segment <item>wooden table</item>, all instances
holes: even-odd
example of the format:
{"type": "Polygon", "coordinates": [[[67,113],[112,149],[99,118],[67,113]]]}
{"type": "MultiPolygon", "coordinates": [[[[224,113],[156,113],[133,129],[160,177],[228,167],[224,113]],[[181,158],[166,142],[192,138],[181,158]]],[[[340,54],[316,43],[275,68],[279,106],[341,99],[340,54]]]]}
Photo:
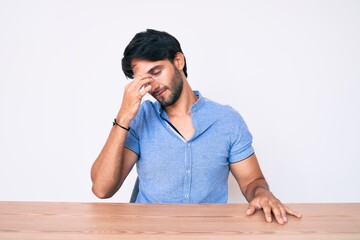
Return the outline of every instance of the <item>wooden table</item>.
{"type": "Polygon", "coordinates": [[[262,212],[258,211],[251,217],[246,217],[247,204],[227,204],[211,205],[207,204],[185,205],[163,205],[141,204],[111,203],[60,203],[38,202],[0,202],[0,240],[15,239],[19,240],[32,239],[64,239],[68,240],[75,239],[99,239],[103,240],[110,239],[164,239],[168,240],[175,239],[259,239],[263,240],[274,239],[360,239],[360,203],[346,204],[287,204],[303,214],[303,219],[289,217],[289,222],[284,225],[280,225],[275,222],[266,223],[262,212]]]}

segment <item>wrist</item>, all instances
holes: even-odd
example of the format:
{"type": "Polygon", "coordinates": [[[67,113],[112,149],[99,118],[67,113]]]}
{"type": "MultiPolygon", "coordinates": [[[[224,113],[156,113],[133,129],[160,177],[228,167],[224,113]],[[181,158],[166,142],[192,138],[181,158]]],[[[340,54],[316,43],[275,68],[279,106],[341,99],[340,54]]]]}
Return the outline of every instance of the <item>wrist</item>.
{"type": "Polygon", "coordinates": [[[125,116],[127,115],[121,115],[120,112],[114,120],[115,122],[116,120],[116,123],[126,128],[129,128],[130,124],[132,119],[131,119],[127,117],[125,116]]]}
{"type": "Polygon", "coordinates": [[[267,187],[263,186],[257,186],[256,188],[255,186],[254,192],[254,196],[257,196],[255,195],[260,194],[264,192],[269,192],[269,189],[267,187]]]}
{"type": "Polygon", "coordinates": [[[116,119],[116,117],[113,122],[113,126],[117,126],[121,128],[122,129],[127,130],[125,131],[130,131],[130,127],[125,127],[118,123],[116,119]]]}

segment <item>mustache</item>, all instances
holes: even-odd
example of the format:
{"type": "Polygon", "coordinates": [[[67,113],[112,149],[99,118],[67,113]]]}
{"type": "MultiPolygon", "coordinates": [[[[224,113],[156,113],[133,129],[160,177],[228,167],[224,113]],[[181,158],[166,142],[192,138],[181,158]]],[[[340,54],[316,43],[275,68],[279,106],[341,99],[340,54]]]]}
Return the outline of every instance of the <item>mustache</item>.
{"type": "Polygon", "coordinates": [[[152,92],[151,91],[151,95],[155,96],[164,91],[168,89],[168,87],[161,87],[163,88],[159,88],[155,90],[152,92]]]}

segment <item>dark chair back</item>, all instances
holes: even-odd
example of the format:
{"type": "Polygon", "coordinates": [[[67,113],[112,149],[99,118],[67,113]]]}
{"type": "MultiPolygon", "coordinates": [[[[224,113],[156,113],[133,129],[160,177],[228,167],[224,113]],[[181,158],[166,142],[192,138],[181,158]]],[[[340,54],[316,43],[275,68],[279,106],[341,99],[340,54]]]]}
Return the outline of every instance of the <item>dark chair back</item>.
{"type": "Polygon", "coordinates": [[[136,201],[137,195],[138,197],[139,187],[139,179],[137,176],[131,196],[130,201],[130,203],[135,203],[136,201]]]}

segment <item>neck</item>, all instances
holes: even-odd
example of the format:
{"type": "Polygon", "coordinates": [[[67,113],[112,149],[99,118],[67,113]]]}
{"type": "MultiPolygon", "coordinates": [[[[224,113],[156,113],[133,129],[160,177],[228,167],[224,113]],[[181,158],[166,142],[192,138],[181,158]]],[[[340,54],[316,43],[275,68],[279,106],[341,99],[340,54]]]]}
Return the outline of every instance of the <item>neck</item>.
{"type": "Polygon", "coordinates": [[[197,100],[198,98],[193,91],[188,83],[186,78],[184,78],[183,83],[183,89],[180,95],[178,100],[172,105],[165,108],[165,110],[168,116],[171,117],[181,116],[185,116],[190,114],[190,110],[192,106],[197,100]]]}

